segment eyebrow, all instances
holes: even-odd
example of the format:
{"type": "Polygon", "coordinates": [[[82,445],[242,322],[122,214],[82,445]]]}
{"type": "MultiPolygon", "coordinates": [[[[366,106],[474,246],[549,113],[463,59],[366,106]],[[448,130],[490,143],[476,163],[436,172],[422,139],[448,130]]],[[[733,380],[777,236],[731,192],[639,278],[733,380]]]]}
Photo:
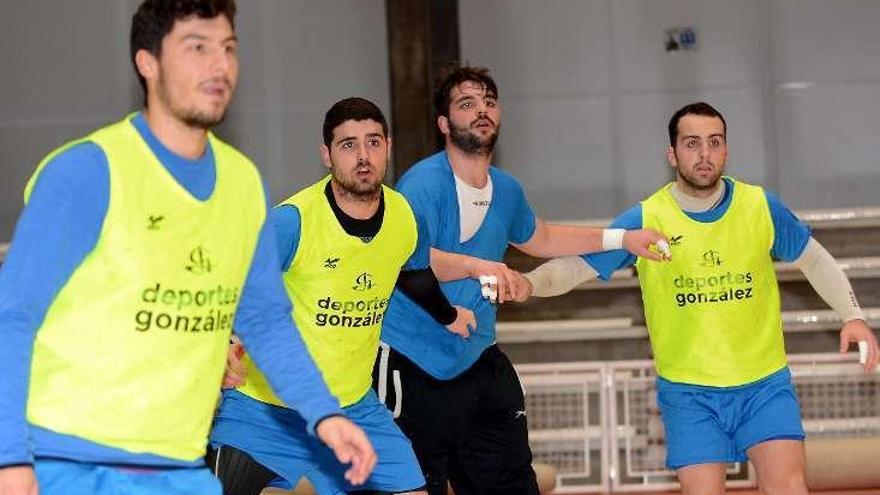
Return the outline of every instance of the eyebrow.
{"type": "MultiPolygon", "coordinates": [[[[343,143],[356,140],[358,138],[355,136],[346,136],[339,139],[335,142],[336,145],[343,144],[343,143]]],[[[366,138],[372,138],[377,137],[385,139],[385,136],[379,132],[371,133],[365,135],[366,138]]]]}
{"type": "MultiPolygon", "coordinates": [[[[697,135],[684,135],[680,138],[684,140],[689,139],[702,139],[702,137],[697,135]]],[[[716,133],[708,136],[710,138],[716,137],[720,137],[725,138],[724,134],[720,133],[716,133]]]]}
{"type": "MultiPolygon", "coordinates": [[[[189,33],[181,37],[182,40],[190,40],[190,39],[202,41],[209,40],[208,36],[202,34],[196,33],[189,33]]],[[[238,37],[234,34],[226,38],[221,41],[221,45],[231,41],[238,42],[238,37]]]]}

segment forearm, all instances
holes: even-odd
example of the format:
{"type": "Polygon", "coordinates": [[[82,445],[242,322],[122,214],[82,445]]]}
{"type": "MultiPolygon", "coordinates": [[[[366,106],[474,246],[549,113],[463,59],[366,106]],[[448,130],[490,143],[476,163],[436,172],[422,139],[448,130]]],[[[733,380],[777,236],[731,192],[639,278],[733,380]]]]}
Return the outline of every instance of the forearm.
{"type": "Polygon", "coordinates": [[[312,433],[319,420],[331,415],[340,413],[338,402],[330,393],[290,316],[285,317],[279,312],[267,313],[257,315],[248,311],[244,317],[236,319],[236,330],[245,348],[257,366],[262,371],[274,392],[285,404],[294,409],[305,418],[312,433]]]}
{"type": "Polygon", "coordinates": [[[1,307],[0,312],[0,326],[2,326],[3,344],[0,348],[0,395],[3,399],[0,403],[0,466],[30,463],[34,461],[30,448],[26,415],[26,408],[31,358],[36,324],[27,314],[8,307],[1,307]]]}
{"type": "Polygon", "coordinates": [[[558,224],[550,224],[539,220],[536,226],[535,233],[530,241],[515,247],[532,256],[546,258],[570,256],[603,251],[603,229],[599,228],[558,224]]]}
{"type": "Polygon", "coordinates": [[[532,296],[539,297],[551,297],[567,293],[582,283],[594,279],[598,276],[597,272],[580,257],[576,256],[565,257],[553,259],[524,275],[530,282],[532,286],[532,296]]]}
{"type": "Polygon", "coordinates": [[[473,258],[471,256],[443,251],[435,248],[431,248],[430,259],[431,267],[439,281],[446,282],[470,278],[473,258]]]}
{"type": "Polygon", "coordinates": [[[439,286],[439,281],[430,267],[423,269],[402,271],[399,275],[396,286],[398,288],[430,315],[438,323],[445,326],[455,321],[457,314],[455,308],[451,305],[439,286]]]}
{"type": "Polygon", "coordinates": [[[792,263],[800,269],[814,289],[831,308],[845,321],[860,319],[864,320],[864,316],[851,285],[842,268],[824,247],[812,237],[800,257],[792,263]]]}

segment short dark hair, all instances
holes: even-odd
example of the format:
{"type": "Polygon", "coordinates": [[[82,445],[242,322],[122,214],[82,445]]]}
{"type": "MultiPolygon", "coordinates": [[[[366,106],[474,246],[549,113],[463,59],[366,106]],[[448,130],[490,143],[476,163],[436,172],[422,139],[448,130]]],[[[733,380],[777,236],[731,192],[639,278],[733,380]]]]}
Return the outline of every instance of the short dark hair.
{"type": "Polygon", "coordinates": [[[681,118],[688,114],[719,118],[722,122],[724,130],[724,135],[726,139],[726,121],[720,112],[706,102],[701,101],[699,102],[691,103],[678,110],[671,118],[668,125],[668,129],[670,144],[674,149],[678,135],[678,124],[681,118]]]}
{"type": "Polygon", "coordinates": [[[436,82],[433,97],[433,103],[438,116],[449,117],[449,107],[451,100],[451,93],[454,88],[465,82],[470,81],[475,82],[483,86],[486,93],[498,98],[499,93],[496,83],[489,73],[489,69],[485,67],[478,67],[464,66],[454,63],[442,70],[436,82]]]}
{"type": "Polygon", "coordinates": [[[350,97],[338,101],[326,112],[323,125],[323,140],[325,145],[329,147],[333,139],[333,132],[336,127],[347,121],[352,120],[356,121],[373,120],[381,125],[384,136],[387,138],[388,134],[388,127],[387,122],[381,110],[373,103],[365,98],[355,97],[350,97]]]}
{"type": "Polygon", "coordinates": [[[146,82],[137,69],[135,58],[138,51],[143,49],[157,57],[161,54],[161,44],[166,35],[172,30],[175,22],[195,16],[204,19],[212,19],[223,14],[234,28],[234,20],[237,10],[235,0],[145,0],[140,6],[132,18],[130,37],[130,57],[139,81],[144,91],[146,102],[146,82]]]}

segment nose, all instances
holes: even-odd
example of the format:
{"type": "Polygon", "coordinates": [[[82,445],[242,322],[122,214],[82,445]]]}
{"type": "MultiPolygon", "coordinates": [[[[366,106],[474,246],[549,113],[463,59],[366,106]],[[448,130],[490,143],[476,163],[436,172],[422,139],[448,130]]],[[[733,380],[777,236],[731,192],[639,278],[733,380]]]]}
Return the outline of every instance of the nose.
{"type": "Polygon", "coordinates": [[[357,161],[358,165],[365,163],[367,159],[367,152],[366,143],[362,142],[357,145],[357,161]]]}
{"type": "Polygon", "coordinates": [[[709,154],[709,143],[707,142],[703,142],[700,147],[699,152],[701,158],[705,159],[709,154]]]}
{"type": "Polygon", "coordinates": [[[215,53],[213,57],[211,66],[212,72],[215,76],[223,76],[228,75],[234,62],[236,55],[233,53],[227,52],[224,47],[220,47],[215,53]]]}

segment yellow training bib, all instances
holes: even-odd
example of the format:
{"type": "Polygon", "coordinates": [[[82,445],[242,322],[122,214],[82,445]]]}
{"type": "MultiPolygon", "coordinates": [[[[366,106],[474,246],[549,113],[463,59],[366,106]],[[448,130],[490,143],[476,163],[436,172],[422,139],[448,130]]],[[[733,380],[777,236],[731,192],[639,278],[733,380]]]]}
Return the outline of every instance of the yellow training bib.
{"type": "Polygon", "coordinates": [[[669,237],[673,254],[671,262],[658,263],[639,258],[636,264],[644,303],[646,319],[658,374],[671,381],[711,386],[734,386],[756,381],[786,366],[777,281],[770,253],[774,240],[774,230],[763,188],[739,182],[730,182],[734,184],[730,206],[720,219],[706,223],[691,219],[681,210],[670,191],[670,183],[642,203],[643,227],[660,231],[669,237]]]}
{"type": "MultiPolygon", "coordinates": [[[[286,288],[294,307],[293,317],[310,352],[330,389],[343,407],[353,404],[363,397],[371,386],[371,374],[377,351],[382,320],[401,268],[413,253],[417,242],[417,229],[413,213],[403,196],[389,188],[383,186],[385,206],[380,232],[368,243],[345,232],[335,216],[324,192],[329,176],[281,203],[297,206],[301,220],[300,239],[296,253],[284,277],[286,288]]],[[[283,405],[250,359],[246,357],[247,381],[239,390],[255,399],[277,405],[283,405]]]]}
{"type": "MultiPolygon", "coordinates": [[[[92,141],[102,149],[108,159],[110,186],[109,203],[101,234],[95,246],[56,297],[35,337],[27,411],[29,422],[44,428],[135,453],[147,453],[190,462],[203,456],[223,373],[233,319],[265,215],[265,199],[258,172],[251,162],[232,147],[209,135],[216,166],[216,183],[212,196],[203,202],[194,197],[161,165],[128,118],[76,142],[92,141]]],[[[26,189],[26,200],[42,168],[57,151],[41,163],[26,189]]]]}

